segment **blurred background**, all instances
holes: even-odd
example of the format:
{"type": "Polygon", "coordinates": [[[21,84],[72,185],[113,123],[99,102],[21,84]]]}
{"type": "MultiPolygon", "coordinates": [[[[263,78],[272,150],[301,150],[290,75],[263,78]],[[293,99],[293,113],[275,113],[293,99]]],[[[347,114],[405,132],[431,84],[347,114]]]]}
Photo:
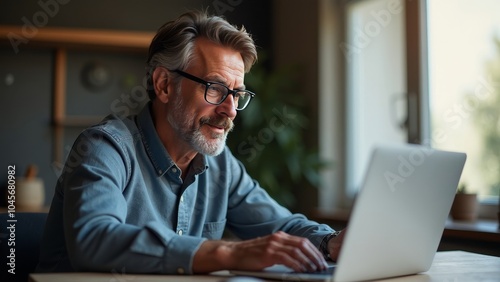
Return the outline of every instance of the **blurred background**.
{"type": "Polygon", "coordinates": [[[498,0],[429,1],[375,0],[352,1],[344,0],[199,0],[97,1],[41,0],[37,1],[0,1],[0,24],[2,31],[0,42],[0,153],[0,182],[3,207],[9,165],[15,165],[16,175],[23,176],[31,164],[38,166],[37,176],[44,182],[44,207],[50,205],[58,175],[75,138],[83,129],[110,113],[132,113],[148,100],[139,91],[143,84],[147,46],[133,47],[89,48],[91,42],[81,45],[65,43],[63,37],[48,43],[38,42],[37,35],[47,28],[94,32],[127,33],[150,39],[159,26],[189,9],[203,9],[226,18],[235,25],[244,25],[254,38],[260,54],[259,62],[246,78],[246,83],[257,95],[248,108],[237,116],[237,128],[229,137],[228,144],[233,152],[272,195],[292,210],[315,216],[317,210],[349,210],[360,185],[372,145],[382,143],[420,143],[443,149],[467,152],[468,159],[461,182],[469,191],[478,195],[480,218],[497,219],[500,184],[500,97],[500,9],[498,0]],[[60,50],[64,50],[63,87],[57,74],[60,50]],[[63,95],[63,107],[57,106],[58,95],[63,95]],[[273,120],[284,126],[271,127],[273,120]]]}

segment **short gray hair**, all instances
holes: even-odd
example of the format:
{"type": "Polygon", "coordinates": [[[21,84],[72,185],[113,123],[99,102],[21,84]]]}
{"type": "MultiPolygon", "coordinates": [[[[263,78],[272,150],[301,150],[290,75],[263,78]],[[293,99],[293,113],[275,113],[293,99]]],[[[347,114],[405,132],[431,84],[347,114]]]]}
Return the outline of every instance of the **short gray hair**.
{"type": "Polygon", "coordinates": [[[253,40],[250,34],[246,31],[244,27],[238,28],[232,25],[222,18],[218,16],[209,16],[206,12],[192,11],[184,14],[172,21],[168,22],[159,28],[150,45],[147,63],[147,84],[149,97],[152,100],[156,97],[153,85],[152,74],[156,67],[161,66],[169,70],[183,70],[187,68],[192,60],[194,55],[194,43],[197,37],[203,37],[223,46],[229,47],[237,51],[241,54],[244,64],[245,72],[248,72],[257,59],[257,51],[253,40]]]}

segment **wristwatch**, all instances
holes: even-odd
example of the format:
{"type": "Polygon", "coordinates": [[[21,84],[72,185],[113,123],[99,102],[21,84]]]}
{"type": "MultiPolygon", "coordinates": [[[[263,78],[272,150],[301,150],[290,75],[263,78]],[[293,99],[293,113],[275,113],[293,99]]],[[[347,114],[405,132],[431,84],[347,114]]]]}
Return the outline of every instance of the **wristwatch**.
{"type": "Polygon", "coordinates": [[[330,259],[330,254],[328,248],[328,244],[329,240],[333,238],[338,236],[341,232],[342,231],[336,231],[334,232],[329,234],[324,237],[323,237],[322,241],[320,245],[320,250],[325,258],[328,259],[330,259]]]}

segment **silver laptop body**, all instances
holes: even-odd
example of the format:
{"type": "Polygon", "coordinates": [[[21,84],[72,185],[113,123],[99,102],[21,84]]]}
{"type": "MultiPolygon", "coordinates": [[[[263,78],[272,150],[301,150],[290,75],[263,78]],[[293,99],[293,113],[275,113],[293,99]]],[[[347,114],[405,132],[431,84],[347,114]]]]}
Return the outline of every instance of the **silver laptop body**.
{"type": "Polygon", "coordinates": [[[294,281],[356,281],[377,279],[414,274],[426,271],[430,268],[441,238],[466,158],[466,154],[430,149],[424,146],[407,144],[395,146],[377,146],[373,150],[361,189],[356,199],[348,224],[348,228],[337,264],[332,274],[296,273],[283,266],[273,266],[260,272],[244,271],[233,271],[233,274],[294,281]]]}

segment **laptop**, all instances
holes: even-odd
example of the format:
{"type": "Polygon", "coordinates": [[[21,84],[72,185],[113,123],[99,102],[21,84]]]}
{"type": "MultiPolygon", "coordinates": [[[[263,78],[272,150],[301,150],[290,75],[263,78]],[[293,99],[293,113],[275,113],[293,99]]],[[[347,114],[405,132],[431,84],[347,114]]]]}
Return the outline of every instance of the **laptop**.
{"type": "Polygon", "coordinates": [[[271,266],[261,271],[230,271],[236,275],[248,276],[289,281],[354,281],[378,279],[415,274],[427,271],[431,265],[438,247],[453,200],[466,158],[464,153],[441,151],[418,145],[405,144],[394,146],[377,146],[373,149],[362,186],[353,207],[337,264],[332,266],[332,270],[325,273],[298,273],[282,265],[271,266]]]}

